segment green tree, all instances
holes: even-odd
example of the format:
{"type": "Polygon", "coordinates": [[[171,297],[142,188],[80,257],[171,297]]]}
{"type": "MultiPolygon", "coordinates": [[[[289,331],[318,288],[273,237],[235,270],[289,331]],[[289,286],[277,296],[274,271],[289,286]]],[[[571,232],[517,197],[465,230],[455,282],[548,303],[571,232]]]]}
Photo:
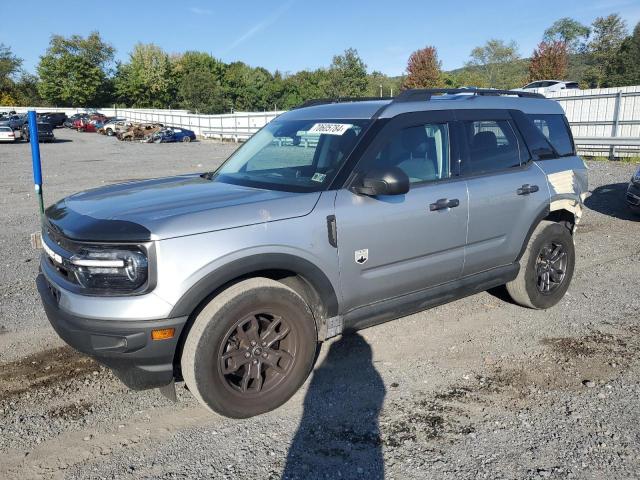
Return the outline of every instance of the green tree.
{"type": "Polygon", "coordinates": [[[403,88],[430,88],[441,87],[443,83],[441,68],[441,62],[439,61],[436,48],[432,46],[426,46],[428,47],[415,51],[410,55],[407,66],[407,75],[403,84],[403,88]]]}
{"type": "Polygon", "coordinates": [[[207,114],[224,112],[226,106],[224,100],[224,92],[222,82],[225,70],[225,64],[206,53],[202,52],[189,51],[175,59],[173,72],[177,88],[178,97],[182,107],[189,110],[207,114]]]}
{"type": "Polygon", "coordinates": [[[466,63],[468,67],[475,67],[479,73],[483,76],[483,83],[492,88],[513,88],[522,84],[523,81],[522,74],[517,65],[517,61],[520,59],[517,42],[512,41],[506,44],[503,40],[491,39],[484,45],[473,49],[470,55],[470,61],[466,63]]]}
{"type": "Polygon", "coordinates": [[[532,81],[546,79],[564,79],[567,73],[568,57],[567,45],[562,41],[543,42],[543,40],[534,51],[529,66],[529,80],[532,81]]]}
{"type": "Polygon", "coordinates": [[[15,77],[18,73],[22,64],[22,60],[13,54],[10,48],[0,42],[0,92],[4,93],[8,93],[13,90],[15,77]]]}
{"type": "Polygon", "coordinates": [[[367,87],[365,95],[369,97],[377,97],[381,96],[385,97],[397,94],[401,89],[404,79],[402,76],[396,77],[390,77],[379,71],[374,71],[367,76],[367,87]]]}
{"type": "Polygon", "coordinates": [[[354,48],[349,48],[341,55],[334,56],[329,70],[330,84],[330,88],[329,93],[331,97],[355,97],[364,96],[367,88],[367,67],[354,48]]]}
{"type": "Polygon", "coordinates": [[[227,65],[223,79],[223,84],[225,95],[225,102],[237,111],[260,110],[271,108],[272,102],[269,97],[271,84],[273,76],[265,69],[260,67],[253,68],[241,62],[234,62],[227,65]]]}
{"type": "Polygon", "coordinates": [[[92,32],[87,38],[76,35],[67,38],[59,35],[53,35],[45,55],[41,56],[37,69],[40,79],[38,90],[43,99],[54,105],[67,106],[95,106],[102,102],[110,95],[108,78],[111,72],[111,64],[113,60],[115,51],[113,47],[101,39],[99,32],[92,32]]]}
{"type": "Polygon", "coordinates": [[[588,45],[589,63],[589,69],[586,76],[586,80],[591,87],[601,87],[606,86],[606,72],[610,64],[614,59],[622,44],[627,35],[627,31],[626,22],[617,14],[613,14],[606,17],[598,17],[592,24],[592,36],[588,45]]]}
{"type": "Polygon", "coordinates": [[[586,46],[586,42],[590,34],[590,28],[571,18],[567,17],[563,17],[552,24],[552,26],[545,30],[543,37],[543,41],[548,44],[555,42],[564,42],[567,46],[568,51],[573,54],[585,51],[586,46]]]}
{"type": "Polygon", "coordinates": [[[606,81],[611,86],[619,86],[640,85],[640,21],[635,27],[632,35],[625,39],[611,61],[607,66],[606,73],[606,81]]]}
{"type": "Polygon", "coordinates": [[[43,100],[38,91],[38,86],[39,80],[37,76],[25,72],[24,71],[15,83],[14,92],[18,106],[39,106],[43,105],[43,100]]]}
{"type": "Polygon", "coordinates": [[[443,83],[445,87],[452,88],[472,87],[481,88],[488,88],[489,85],[484,74],[475,67],[466,67],[456,71],[443,73],[443,83]]]}
{"type": "Polygon", "coordinates": [[[288,109],[298,106],[308,100],[319,98],[333,97],[330,73],[325,69],[318,69],[313,71],[304,70],[292,75],[288,76],[283,79],[282,92],[281,98],[278,104],[279,108],[288,109]]]}
{"type": "Polygon", "coordinates": [[[154,44],[147,44],[137,43],[130,55],[129,64],[119,64],[114,82],[116,93],[122,102],[133,107],[146,107],[167,108],[175,104],[175,85],[173,77],[173,67],[169,56],[158,46],[154,44]]]}

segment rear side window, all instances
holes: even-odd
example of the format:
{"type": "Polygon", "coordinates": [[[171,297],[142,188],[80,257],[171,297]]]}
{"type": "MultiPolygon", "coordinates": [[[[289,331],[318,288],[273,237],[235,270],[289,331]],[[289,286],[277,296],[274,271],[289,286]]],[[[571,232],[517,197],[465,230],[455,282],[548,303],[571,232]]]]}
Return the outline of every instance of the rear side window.
{"type": "Polygon", "coordinates": [[[547,114],[529,114],[528,117],[538,129],[549,141],[560,156],[567,156],[574,155],[574,146],[568,126],[563,115],[547,114]]]}
{"type": "Polygon", "coordinates": [[[450,174],[450,165],[449,134],[448,123],[430,123],[407,127],[401,130],[390,139],[375,155],[374,168],[396,166],[405,172],[410,180],[411,184],[415,184],[448,178],[450,174]]]}
{"type": "Polygon", "coordinates": [[[514,129],[508,120],[479,120],[477,121],[464,121],[463,124],[469,150],[469,162],[468,173],[477,174],[498,171],[520,166],[521,161],[519,141],[514,129]]]}
{"type": "Polygon", "coordinates": [[[579,89],[579,84],[576,82],[570,82],[566,83],[566,89],[579,89]]]}

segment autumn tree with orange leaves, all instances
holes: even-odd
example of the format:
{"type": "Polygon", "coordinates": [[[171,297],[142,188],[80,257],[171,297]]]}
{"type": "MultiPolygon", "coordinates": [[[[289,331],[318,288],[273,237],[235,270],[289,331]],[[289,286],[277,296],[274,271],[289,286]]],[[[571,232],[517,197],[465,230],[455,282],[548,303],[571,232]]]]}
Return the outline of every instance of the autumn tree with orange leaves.
{"type": "Polygon", "coordinates": [[[413,52],[409,58],[407,66],[407,75],[403,84],[404,89],[413,88],[434,88],[442,86],[442,82],[441,63],[438,59],[436,48],[432,46],[427,47],[413,52]]]}
{"type": "Polygon", "coordinates": [[[562,41],[556,41],[546,42],[542,41],[534,51],[529,66],[529,80],[532,81],[547,79],[555,79],[562,80],[567,76],[568,58],[568,51],[567,44],[562,41]]]}

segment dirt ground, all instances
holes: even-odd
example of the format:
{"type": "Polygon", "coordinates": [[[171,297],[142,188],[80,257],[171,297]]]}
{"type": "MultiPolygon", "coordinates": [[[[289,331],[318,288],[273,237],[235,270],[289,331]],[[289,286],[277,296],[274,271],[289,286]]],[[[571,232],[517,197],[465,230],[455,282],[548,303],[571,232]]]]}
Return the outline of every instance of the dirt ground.
{"type": "MultiPolygon", "coordinates": [[[[256,418],[240,421],[214,416],[198,406],[180,383],[176,405],[154,391],[130,392],[107,370],[64,345],[49,326],[36,292],[37,253],[29,247],[29,234],[38,229],[28,144],[0,145],[0,223],[0,478],[299,478],[425,479],[640,478],[640,295],[640,220],[630,215],[624,205],[624,190],[635,166],[613,163],[589,162],[591,195],[576,237],[577,260],[574,280],[564,301],[548,311],[527,310],[509,302],[502,291],[486,292],[325,343],[308,383],[284,407],[256,418]]],[[[204,142],[174,145],[130,144],[97,135],[56,129],[60,142],[42,147],[46,203],[79,190],[124,180],[214,169],[236,146],[204,142]]]]}

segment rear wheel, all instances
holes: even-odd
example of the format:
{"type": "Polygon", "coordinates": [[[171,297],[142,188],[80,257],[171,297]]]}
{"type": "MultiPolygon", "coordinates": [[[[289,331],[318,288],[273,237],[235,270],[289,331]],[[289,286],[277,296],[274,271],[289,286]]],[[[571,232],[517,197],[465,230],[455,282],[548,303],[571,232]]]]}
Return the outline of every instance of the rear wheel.
{"type": "Polygon", "coordinates": [[[114,135],[114,131],[110,128],[109,128],[105,130],[107,131],[106,132],[107,136],[112,136],[114,135]]]}
{"type": "Polygon", "coordinates": [[[191,138],[187,136],[186,136],[182,138],[182,142],[187,143],[191,142],[191,138]]]}
{"type": "Polygon", "coordinates": [[[535,228],[520,262],[521,267],[517,278],[506,285],[507,290],[514,301],[520,305],[536,309],[544,309],[552,307],[562,299],[566,292],[572,279],[575,262],[575,254],[573,237],[567,228],[561,224],[549,221],[543,221],[535,228]]]}
{"type": "Polygon", "coordinates": [[[202,404],[214,412],[233,418],[246,418],[275,409],[287,401],[305,381],[313,366],[317,345],[317,336],[314,319],[306,302],[292,289],[276,281],[264,278],[253,278],[235,284],[215,297],[197,316],[185,343],[181,361],[183,377],[189,389],[202,404]]]}

